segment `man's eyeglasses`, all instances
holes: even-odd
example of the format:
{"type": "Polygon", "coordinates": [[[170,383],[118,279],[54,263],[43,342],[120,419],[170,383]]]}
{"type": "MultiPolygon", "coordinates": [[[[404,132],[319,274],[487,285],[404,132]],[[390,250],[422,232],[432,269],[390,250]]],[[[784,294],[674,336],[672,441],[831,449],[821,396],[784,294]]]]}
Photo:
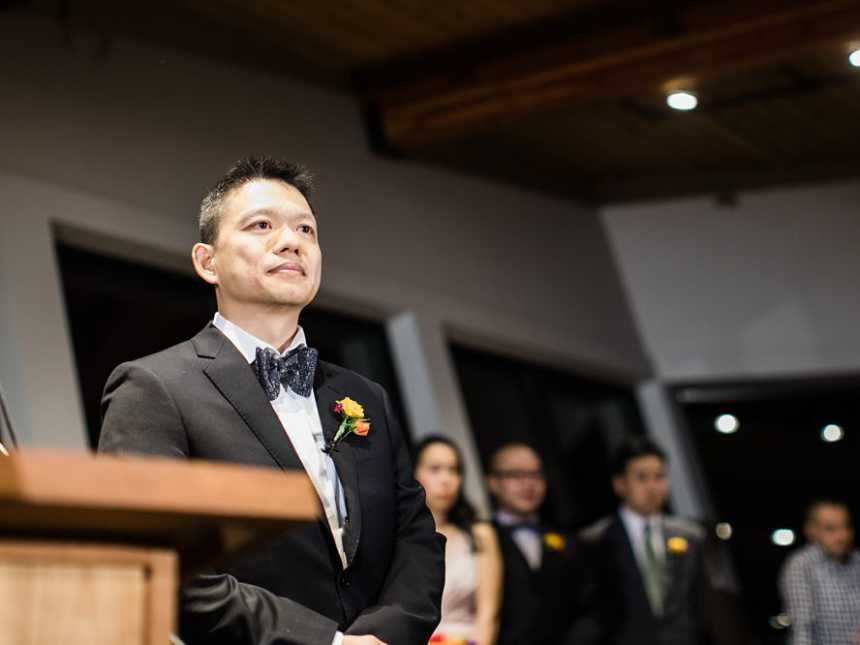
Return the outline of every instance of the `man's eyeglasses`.
{"type": "Polygon", "coordinates": [[[499,470],[492,473],[494,476],[505,479],[520,481],[525,481],[544,482],[544,475],[543,471],[537,470],[499,470]]]}

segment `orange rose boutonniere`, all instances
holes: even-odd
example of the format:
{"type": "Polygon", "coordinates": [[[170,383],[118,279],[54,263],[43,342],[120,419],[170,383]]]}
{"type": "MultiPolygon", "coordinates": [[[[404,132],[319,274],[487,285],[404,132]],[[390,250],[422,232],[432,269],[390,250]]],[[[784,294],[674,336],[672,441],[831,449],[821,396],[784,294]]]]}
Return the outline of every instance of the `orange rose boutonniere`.
{"type": "Polygon", "coordinates": [[[561,534],[553,532],[544,533],[543,539],[544,543],[548,549],[555,551],[563,551],[566,545],[566,540],[561,534]]]}
{"type": "Polygon", "coordinates": [[[474,641],[459,637],[451,637],[437,633],[430,638],[429,645],[476,645],[474,641]]]}
{"type": "Polygon", "coordinates": [[[350,398],[347,397],[341,400],[336,401],[333,407],[333,412],[342,416],[342,420],[332,440],[325,447],[325,452],[330,452],[337,449],[336,447],[347,435],[352,434],[363,437],[367,435],[371,429],[371,424],[370,419],[365,417],[363,406],[350,398]]]}
{"type": "Polygon", "coordinates": [[[688,540],[679,536],[668,538],[667,545],[667,549],[669,553],[678,555],[685,554],[689,548],[688,540]]]}

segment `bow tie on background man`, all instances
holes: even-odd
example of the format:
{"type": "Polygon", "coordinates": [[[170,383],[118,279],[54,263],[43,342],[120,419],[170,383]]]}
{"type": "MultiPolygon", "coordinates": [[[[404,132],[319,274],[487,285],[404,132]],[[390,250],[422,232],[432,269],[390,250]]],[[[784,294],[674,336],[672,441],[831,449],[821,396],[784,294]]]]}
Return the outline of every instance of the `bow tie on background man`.
{"type": "Polygon", "coordinates": [[[289,388],[299,395],[305,397],[311,395],[314,375],[318,359],[318,351],[303,345],[290,351],[286,356],[282,356],[270,348],[256,348],[256,358],[252,365],[269,401],[275,400],[278,396],[282,384],[285,389],[289,388]]]}
{"type": "Polygon", "coordinates": [[[541,533],[541,528],[540,524],[536,521],[523,521],[506,525],[509,531],[513,533],[514,532],[523,530],[528,531],[535,533],[541,533]]]}

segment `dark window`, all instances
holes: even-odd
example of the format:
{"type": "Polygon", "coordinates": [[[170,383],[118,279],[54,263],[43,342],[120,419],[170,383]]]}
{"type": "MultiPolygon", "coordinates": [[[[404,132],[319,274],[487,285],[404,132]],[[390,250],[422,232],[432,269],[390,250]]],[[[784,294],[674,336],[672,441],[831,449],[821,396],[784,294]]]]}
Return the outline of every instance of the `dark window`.
{"type": "MultiPolygon", "coordinates": [[[[103,387],[111,371],[120,363],[153,353],[190,338],[203,328],[214,314],[216,307],[212,288],[194,277],[112,258],[60,244],[57,249],[67,313],[82,398],[91,446],[97,445],[101,422],[100,403],[103,387]]],[[[301,323],[307,332],[309,343],[320,351],[321,358],[354,370],[378,382],[387,389],[397,413],[404,422],[401,400],[383,323],[343,315],[310,306],[302,315],[301,323]]]]}
{"type": "Polygon", "coordinates": [[[733,531],[729,544],[737,567],[749,623],[760,640],[766,643],[782,643],[786,632],[771,626],[771,619],[782,611],[777,591],[777,578],[780,566],[788,554],[803,543],[802,514],[807,503],[814,497],[833,496],[845,499],[855,512],[860,506],[860,474],[856,466],[856,456],[860,450],[860,380],[849,379],[836,381],[747,383],[728,385],[677,387],[674,395],[684,413],[698,452],[719,521],[731,523],[733,531]],[[715,430],[715,420],[724,413],[736,417],[740,425],[735,433],[725,435],[715,430]],[[790,547],[777,546],[772,541],[773,532],[781,527],[793,530],[797,541],[790,547]],[[823,442],[822,431],[830,423],[844,428],[844,439],[833,443],[823,442]]]}
{"type": "Polygon", "coordinates": [[[527,443],[536,448],[544,460],[548,481],[548,497],[543,509],[544,521],[568,529],[583,527],[615,509],[616,503],[611,487],[608,454],[616,442],[627,433],[641,433],[642,427],[632,388],[587,378],[566,372],[454,345],[452,353],[477,446],[486,470],[493,450],[506,443],[514,441],[527,443]]]}

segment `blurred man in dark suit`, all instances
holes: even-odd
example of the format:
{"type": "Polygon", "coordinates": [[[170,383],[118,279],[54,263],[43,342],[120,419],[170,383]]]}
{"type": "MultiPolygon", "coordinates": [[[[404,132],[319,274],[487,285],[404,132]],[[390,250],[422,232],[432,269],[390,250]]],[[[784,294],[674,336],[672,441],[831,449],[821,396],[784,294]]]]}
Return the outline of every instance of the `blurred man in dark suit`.
{"type": "Polygon", "coordinates": [[[538,513],[547,492],[541,459],[528,445],[516,443],[503,446],[493,454],[487,483],[497,505],[494,521],[504,565],[503,596],[498,645],[557,645],[567,642],[568,631],[581,609],[581,602],[584,591],[584,572],[580,550],[573,536],[548,529],[539,522],[538,513]]]}
{"type": "Polygon", "coordinates": [[[593,595],[590,617],[598,635],[595,640],[603,645],[696,645],[707,642],[705,608],[706,584],[704,530],[692,522],[664,514],[663,510],[669,491],[666,456],[656,444],[644,437],[631,437],[619,448],[613,463],[613,488],[622,502],[618,512],[594,524],[581,534],[591,571],[593,595]]]}

